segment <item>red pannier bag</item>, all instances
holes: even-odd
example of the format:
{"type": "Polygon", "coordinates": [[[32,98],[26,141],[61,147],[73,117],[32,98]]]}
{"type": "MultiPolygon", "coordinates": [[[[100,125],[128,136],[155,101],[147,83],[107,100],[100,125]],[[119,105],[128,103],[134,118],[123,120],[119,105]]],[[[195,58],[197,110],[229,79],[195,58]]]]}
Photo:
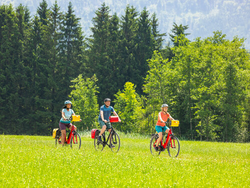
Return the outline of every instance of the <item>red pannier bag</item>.
{"type": "Polygon", "coordinates": [[[97,129],[92,129],[91,132],[91,138],[93,139],[98,136],[98,134],[101,132],[97,129]]]}
{"type": "Polygon", "coordinates": [[[110,116],[109,119],[110,123],[112,123],[119,122],[119,118],[116,116],[110,116]]]}

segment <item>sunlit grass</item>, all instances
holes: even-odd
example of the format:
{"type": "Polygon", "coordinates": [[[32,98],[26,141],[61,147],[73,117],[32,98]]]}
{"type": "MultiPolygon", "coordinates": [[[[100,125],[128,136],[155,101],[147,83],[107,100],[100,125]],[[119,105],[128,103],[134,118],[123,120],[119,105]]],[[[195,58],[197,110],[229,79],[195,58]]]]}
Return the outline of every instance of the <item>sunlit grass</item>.
{"type": "Polygon", "coordinates": [[[94,148],[93,141],[88,134],[82,133],[82,146],[80,150],[73,150],[69,147],[60,147],[55,148],[55,143],[53,137],[31,136],[0,136],[1,161],[0,184],[4,187],[105,187],[249,187],[250,183],[249,173],[250,175],[250,144],[204,142],[180,141],[181,147],[180,155],[173,159],[168,156],[166,151],[158,157],[152,157],[149,148],[149,138],[142,138],[135,136],[132,138],[128,135],[121,134],[121,150],[117,153],[113,153],[109,148],[105,148],[103,152],[96,152],[94,148]]]}

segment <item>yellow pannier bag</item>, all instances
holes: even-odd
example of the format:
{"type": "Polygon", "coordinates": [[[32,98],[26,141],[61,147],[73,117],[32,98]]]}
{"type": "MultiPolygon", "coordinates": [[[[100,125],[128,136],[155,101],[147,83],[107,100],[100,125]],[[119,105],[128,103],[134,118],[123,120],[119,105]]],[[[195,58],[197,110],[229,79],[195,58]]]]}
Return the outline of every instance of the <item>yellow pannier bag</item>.
{"type": "Polygon", "coordinates": [[[179,125],[179,120],[171,120],[170,125],[172,127],[178,127],[179,125]]]}
{"type": "Polygon", "coordinates": [[[80,115],[72,115],[72,121],[75,122],[80,121],[80,115]]]}
{"type": "Polygon", "coordinates": [[[58,134],[60,130],[58,129],[60,128],[54,128],[53,131],[53,135],[52,135],[55,140],[56,137],[57,139],[59,135],[58,134]]]}

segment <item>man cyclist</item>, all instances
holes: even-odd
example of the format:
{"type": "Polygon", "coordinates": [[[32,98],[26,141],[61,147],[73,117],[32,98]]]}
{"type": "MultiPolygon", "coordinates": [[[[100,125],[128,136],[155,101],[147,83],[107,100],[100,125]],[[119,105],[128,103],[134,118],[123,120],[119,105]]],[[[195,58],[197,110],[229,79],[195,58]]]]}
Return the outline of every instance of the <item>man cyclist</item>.
{"type": "MultiPolygon", "coordinates": [[[[103,141],[101,139],[101,135],[105,132],[106,128],[110,133],[111,129],[111,123],[109,121],[109,117],[111,116],[111,112],[116,116],[119,118],[119,122],[121,122],[121,121],[118,115],[115,111],[113,107],[111,105],[110,107],[111,99],[107,98],[105,98],[104,101],[104,105],[102,105],[100,109],[100,113],[98,118],[98,122],[101,128],[100,134],[99,135],[98,140],[99,142],[103,141]]],[[[111,143],[111,147],[115,147],[112,145],[111,143]]]]}
{"type": "Polygon", "coordinates": [[[166,125],[167,124],[165,124],[169,117],[171,119],[169,120],[174,120],[171,116],[167,111],[168,110],[168,106],[167,104],[163,104],[161,107],[161,110],[158,115],[158,120],[156,125],[155,128],[158,134],[159,138],[157,140],[155,150],[158,151],[162,148],[160,148],[158,147],[160,142],[162,139],[162,133],[163,131],[167,133],[168,135],[169,129],[166,125]]]}

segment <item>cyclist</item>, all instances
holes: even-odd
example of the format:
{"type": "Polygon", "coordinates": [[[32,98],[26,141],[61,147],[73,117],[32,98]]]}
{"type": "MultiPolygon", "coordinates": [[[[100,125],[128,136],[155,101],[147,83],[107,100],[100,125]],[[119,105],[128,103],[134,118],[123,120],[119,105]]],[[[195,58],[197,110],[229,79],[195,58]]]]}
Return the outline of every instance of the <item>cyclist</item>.
{"type": "MultiPolygon", "coordinates": [[[[100,113],[98,118],[98,122],[101,127],[101,129],[98,139],[101,143],[102,139],[101,141],[101,136],[105,131],[107,128],[110,133],[111,130],[111,123],[109,121],[109,117],[111,116],[111,112],[116,116],[119,118],[119,122],[121,122],[121,121],[118,115],[115,111],[113,107],[111,105],[110,107],[111,99],[107,98],[105,98],[104,101],[104,105],[102,105],[100,109],[100,113]]],[[[112,145],[111,143],[111,147],[115,147],[112,145]]]]}
{"type": "Polygon", "coordinates": [[[72,125],[70,121],[70,117],[73,115],[75,115],[74,111],[71,108],[72,104],[71,101],[67,100],[64,102],[64,106],[61,112],[62,116],[62,117],[59,122],[59,127],[61,131],[61,142],[63,146],[65,141],[66,135],[66,127],[70,129],[71,131],[71,127],[72,125]]]}
{"type": "Polygon", "coordinates": [[[160,148],[158,147],[160,142],[162,139],[162,132],[165,131],[168,135],[169,129],[166,125],[165,123],[168,119],[169,118],[171,119],[169,120],[174,120],[171,116],[167,111],[168,110],[168,106],[167,104],[163,104],[161,107],[161,110],[158,115],[158,120],[156,125],[155,128],[158,134],[159,138],[157,140],[155,150],[158,151],[162,148],[160,148]]]}

